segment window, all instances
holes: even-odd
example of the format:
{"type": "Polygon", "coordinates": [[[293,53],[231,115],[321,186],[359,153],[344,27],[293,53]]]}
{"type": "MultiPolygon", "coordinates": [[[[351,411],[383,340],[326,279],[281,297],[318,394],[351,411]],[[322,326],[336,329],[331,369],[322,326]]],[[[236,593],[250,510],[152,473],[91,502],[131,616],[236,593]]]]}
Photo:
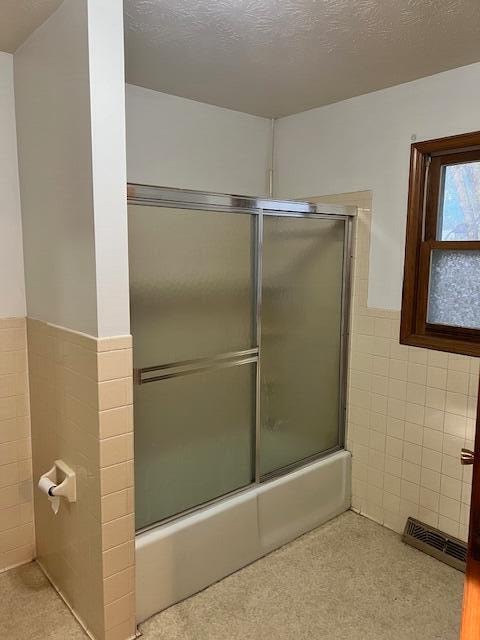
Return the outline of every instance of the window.
{"type": "Polygon", "coordinates": [[[413,144],[411,150],[410,178],[400,343],[472,355],[480,356],[480,132],[413,144]]]}

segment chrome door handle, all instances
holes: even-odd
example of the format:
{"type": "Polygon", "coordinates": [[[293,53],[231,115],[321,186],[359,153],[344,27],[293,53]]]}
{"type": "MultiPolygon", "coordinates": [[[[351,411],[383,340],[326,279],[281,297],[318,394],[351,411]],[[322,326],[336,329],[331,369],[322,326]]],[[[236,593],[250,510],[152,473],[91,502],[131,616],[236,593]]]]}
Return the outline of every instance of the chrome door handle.
{"type": "Polygon", "coordinates": [[[462,448],[461,451],[460,461],[462,465],[472,465],[474,462],[474,453],[471,449],[462,448]]]}

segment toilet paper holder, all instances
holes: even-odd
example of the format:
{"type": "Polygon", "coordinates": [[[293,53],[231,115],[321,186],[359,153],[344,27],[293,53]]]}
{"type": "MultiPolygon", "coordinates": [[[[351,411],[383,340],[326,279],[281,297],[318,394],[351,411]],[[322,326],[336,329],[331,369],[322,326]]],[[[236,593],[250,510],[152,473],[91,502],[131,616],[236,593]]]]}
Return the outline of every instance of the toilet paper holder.
{"type": "Polygon", "coordinates": [[[76,473],[62,460],[55,460],[54,465],[49,471],[41,476],[41,478],[47,478],[56,485],[49,490],[49,495],[56,497],[65,497],[70,502],[76,502],[76,473]]]}

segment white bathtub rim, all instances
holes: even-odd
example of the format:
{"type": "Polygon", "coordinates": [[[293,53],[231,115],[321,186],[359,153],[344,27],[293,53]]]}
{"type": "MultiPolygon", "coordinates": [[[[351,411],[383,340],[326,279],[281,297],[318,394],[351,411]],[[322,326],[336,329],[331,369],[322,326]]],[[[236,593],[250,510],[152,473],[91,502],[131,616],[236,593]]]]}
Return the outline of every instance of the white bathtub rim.
{"type": "Polygon", "coordinates": [[[273,478],[259,484],[251,484],[246,487],[204,506],[185,514],[181,514],[176,518],[163,523],[154,524],[138,532],[135,537],[135,548],[141,548],[144,544],[150,544],[170,533],[174,532],[192,524],[206,520],[233,507],[274,489],[311,473],[316,469],[343,459],[351,459],[351,453],[344,448],[319,459],[310,462],[282,476],[273,478]]]}

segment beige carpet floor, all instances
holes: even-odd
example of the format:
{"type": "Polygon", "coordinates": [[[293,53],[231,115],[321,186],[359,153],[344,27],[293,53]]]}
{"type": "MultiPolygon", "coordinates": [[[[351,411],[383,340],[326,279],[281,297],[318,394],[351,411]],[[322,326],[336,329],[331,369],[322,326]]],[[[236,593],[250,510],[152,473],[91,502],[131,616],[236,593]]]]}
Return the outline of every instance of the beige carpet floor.
{"type": "MultiPolygon", "coordinates": [[[[403,544],[397,535],[351,511],[341,516],[183,602],[155,616],[140,626],[144,640],[421,640],[457,640],[463,587],[463,574],[403,544]]],[[[32,564],[0,575],[0,621],[1,637],[13,640],[84,640],[83,633],[36,566],[32,564]]]]}
{"type": "Polygon", "coordinates": [[[412,548],[405,546],[398,535],[352,512],[348,512],[187,600],[153,617],[140,627],[145,637],[161,640],[375,640],[457,640],[461,606],[463,574],[412,548]]]}
{"type": "Polygon", "coordinates": [[[0,640],[86,640],[86,636],[68,609],[47,580],[36,563],[32,563],[0,574],[0,640]]]}

